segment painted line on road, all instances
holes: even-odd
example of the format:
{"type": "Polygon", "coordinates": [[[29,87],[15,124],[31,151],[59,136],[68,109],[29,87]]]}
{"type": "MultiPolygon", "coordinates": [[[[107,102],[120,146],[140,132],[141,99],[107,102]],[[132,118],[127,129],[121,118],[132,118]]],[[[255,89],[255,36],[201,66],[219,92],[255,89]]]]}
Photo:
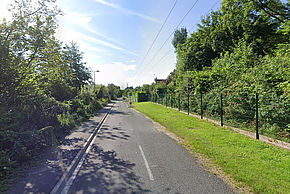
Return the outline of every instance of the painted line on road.
{"type": "Polygon", "coordinates": [[[55,194],[62,193],[65,187],[69,181],[75,171],[75,169],[79,166],[84,155],[86,155],[87,151],[89,150],[88,148],[96,137],[99,130],[103,125],[111,111],[114,105],[113,103],[113,105],[110,109],[101,120],[99,124],[95,129],[95,130],[89,137],[87,141],[84,145],[82,149],[81,149],[73,160],[69,168],[64,173],[58,181],[50,193],[51,194],[55,194]]]}
{"type": "MultiPolygon", "coordinates": [[[[61,190],[61,194],[67,194],[70,188],[78,173],[84,161],[84,160],[89,152],[90,152],[90,150],[97,137],[97,136],[101,129],[103,125],[106,121],[108,117],[108,115],[104,120],[99,128],[99,129],[95,134],[95,135],[93,139],[90,143],[87,149],[81,159],[79,163],[74,171],[72,175],[67,182],[64,187],[62,191],[61,190]]],[[[111,109],[108,114],[109,115],[112,109],[111,109]]]]}
{"type": "Polygon", "coordinates": [[[154,178],[148,163],[142,148],[140,144],[139,146],[139,150],[140,148],[141,154],[142,156],[147,170],[149,177],[150,180],[153,181],[154,181],[154,178]]]}

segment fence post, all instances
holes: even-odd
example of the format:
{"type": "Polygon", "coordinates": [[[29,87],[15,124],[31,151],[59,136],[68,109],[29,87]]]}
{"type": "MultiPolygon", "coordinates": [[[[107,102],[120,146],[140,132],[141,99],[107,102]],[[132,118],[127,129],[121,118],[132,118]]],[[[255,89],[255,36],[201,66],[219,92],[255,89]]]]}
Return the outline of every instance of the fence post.
{"type": "Polygon", "coordinates": [[[180,111],[180,93],[178,96],[178,111],[180,111]]]}
{"type": "Polygon", "coordinates": [[[220,115],[221,119],[220,117],[221,121],[221,126],[223,126],[223,101],[222,94],[221,92],[220,99],[220,115]]]}
{"type": "Polygon", "coordinates": [[[256,139],[259,139],[259,135],[258,126],[259,128],[258,123],[258,93],[256,93],[256,139]]]}
{"type": "Polygon", "coordinates": [[[202,96],[202,92],[200,96],[201,98],[201,106],[200,104],[201,108],[201,119],[203,119],[203,105],[202,96]]]}
{"type": "Polygon", "coordinates": [[[158,94],[157,97],[157,104],[160,104],[160,98],[158,94]]]}
{"type": "Polygon", "coordinates": [[[189,101],[190,103],[189,96],[189,91],[188,94],[188,116],[189,114],[189,107],[190,109],[189,101]]]}
{"type": "Polygon", "coordinates": [[[167,93],[165,93],[165,105],[167,108],[167,93]]]}

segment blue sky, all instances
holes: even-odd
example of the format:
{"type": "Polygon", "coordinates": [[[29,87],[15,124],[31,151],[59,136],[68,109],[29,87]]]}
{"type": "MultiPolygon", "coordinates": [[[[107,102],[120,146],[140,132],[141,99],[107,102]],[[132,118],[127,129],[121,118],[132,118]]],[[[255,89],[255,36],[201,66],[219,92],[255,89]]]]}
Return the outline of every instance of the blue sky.
{"type": "MultiPolygon", "coordinates": [[[[59,17],[59,27],[56,35],[58,39],[66,43],[73,41],[77,43],[84,56],[84,60],[91,70],[98,70],[101,72],[96,73],[96,84],[106,84],[113,83],[124,88],[127,84],[134,87],[152,83],[155,77],[162,78],[166,78],[170,72],[174,70],[176,62],[176,58],[173,47],[171,43],[172,37],[165,43],[162,49],[160,49],[163,44],[176,28],[186,13],[195,2],[195,6],[180,25],[179,27],[186,27],[190,32],[194,31],[201,18],[207,14],[210,9],[215,10],[219,9],[221,0],[178,0],[170,16],[148,55],[144,58],[165,19],[175,2],[175,0],[57,0],[58,7],[62,9],[64,16],[59,17]]],[[[7,4],[13,3],[13,0],[0,0],[0,19],[4,17],[8,17],[7,4]]]]}
{"type": "MultiPolygon", "coordinates": [[[[87,62],[87,66],[93,70],[98,70],[101,72],[96,73],[96,84],[106,84],[113,83],[124,88],[127,83],[131,86],[137,86],[152,83],[155,77],[164,78],[175,68],[176,58],[171,42],[172,38],[171,36],[159,53],[157,52],[165,41],[177,26],[185,14],[197,0],[177,0],[176,5],[167,21],[158,38],[143,62],[144,57],[170,10],[174,4],[176,0],[57,0],[57,3],[64,13],[64,16],[59,17],[59,27],[56,35],[58,39],[66,43],[73,41],[77,43],[84,56],[84,61],[87,62]]],[[[195,6],[184,20],[179,27],[195,30],[196,25],[211,7],[214,11],[220,7],[220,0],[198,0],[195,6]]],[[[0,0],[0,12],[5,16],[4,4],[12,0],[0,0]]]]}
{"type": "MultiPolygon", "coordinates": [[[[131,86],[135,86],[152,83],[155,77],[164,78],[175,68],[176,58],[171,42],[172,36],[166,43],[159,53],[156,54],[164,42],[175,29],[185,14],[197,0],[178,0],[176,5],[153,46],[143,62],[144,57],[170,10],[173,6],[176,0],[81,0],[58,0],[59,7],[62,9],[65,15],[60,18],[60,26],[56,37],[65,42],[73,41],[77,42],[82,52],[84,52],[84,61],[86,61],[91,69],[101,71],[96,76],[96,84],[104,84],[113,83],[119,85],[124,88],[127,83],[131,86]],[[167,54],[161,61],[161,59],[167,52],[167,54]]],[[[212,6],[215,11],[220,5],[220,0],[199,0],[180,26],[188,29],[192,29],[208,11],[212,6]]]]}

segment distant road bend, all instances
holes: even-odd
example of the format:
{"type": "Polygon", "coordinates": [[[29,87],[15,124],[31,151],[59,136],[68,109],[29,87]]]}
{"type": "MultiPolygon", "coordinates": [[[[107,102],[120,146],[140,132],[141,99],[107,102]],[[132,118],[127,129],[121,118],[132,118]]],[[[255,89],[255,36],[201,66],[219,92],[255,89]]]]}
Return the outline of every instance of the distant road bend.
{"type": "Polygon", "coordinates": [[[172,139],[156,130],[153,123],[142,115],[134,110],[127,108],[127,102],[117,101],[96,136],[93,140],[90,147],[87,151],[74,172],[68,180],[67,184],[62,189],[62,193],[233,193],[233,191],[220,179],[206,171],[196,164],[194,158],[172,139]]]}

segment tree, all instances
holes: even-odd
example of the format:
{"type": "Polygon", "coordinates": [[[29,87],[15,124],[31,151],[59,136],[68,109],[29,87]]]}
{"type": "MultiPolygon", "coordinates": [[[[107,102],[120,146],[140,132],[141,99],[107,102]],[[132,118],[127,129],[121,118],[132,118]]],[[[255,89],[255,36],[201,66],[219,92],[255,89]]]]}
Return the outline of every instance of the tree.
{"type": "Polygon", "coordinates": [[[112,100],[117,100],[118,97],[121,97],[121,91],[120,87],[113,84],[108,84],[108,86],[107,86],[109,94],[112,100]]]}
{"type": "Polygon", "coordinates": [[[39,2],[35,7],[30,1],[28,2],[19,0],[15,2],[14,8],[12,6],[13,14],[12,21],[7,21],[4,19],[0,27],[1,35],[0,39],[1,41],[1,59],[0,57],[1,65],[1,82],[0,89],[4,95],[9,106],[13,106],[19,100],[19,96],[22,96],[30,90],[32,94],[36,92],[33,88],[38,87],[36,80],[41,78],[36,69],[43,64],[41,62],[43,58],[47,57],[45,52],[46,48],[53,38],[56,27],[56,16],[60,14],[59,10],[53,6],[54,1],[39,2]],[[52,7],[47,5],[51,3],[52,7]]]}
{"type": "Polygon", "coordinates": [[[187,30],[184,26],[184,28],[182,28],[175,30],[174,35],[174,39],[173,37],[172,43],[176,51],[179,44],[184,44],[187,38],[187,30]]]}
{"type": "MultiPolygon", "coordinates": [[[[49,71],[51,76],[55,69],[54,61],[55,63],[58,57],[53,57],[60,47],[59,41],[54,38],[56,26],[56,17],[60,12],[55,5],[55,0],[40,1],[34,4],[30,1],[18,0],[11,7],[12,15],[12,19],[8,21],[4,19],[0,24],[0,116],[0,150],[7,150],[9,163],[15,165],[16,161],[20,163],[32,157],[32,149],[36,150],[43,146],[44,139],[40,138],[39,130],[56,123],[56,112],[61,110],[62,106],[53,99],[49,97],[45,83],[49,71]],[[45,72],[40,69],[48,69],[45,72]]],[[[4,160],[1,151],[0,158],[4,160]]],[[[0,175],[3,169],[1,167],[0,175]]]]}
{"type": "Polygon", "coordinates": [[[82,61],[83,59],[82,53],[80,52],[76,43],[72,42],[68,45],[65,45],[63,52],[63,59],[67,64],[69,67],[69,73],[72,77],[72,79],[68,79],[70,83],[69,84],[74,87],[76,87],[80,89],[83,86],[88,83],[89,79],[91,79],[91,73],[87,67],[86,66],[85,67],[86,63],[82,61]]]}

